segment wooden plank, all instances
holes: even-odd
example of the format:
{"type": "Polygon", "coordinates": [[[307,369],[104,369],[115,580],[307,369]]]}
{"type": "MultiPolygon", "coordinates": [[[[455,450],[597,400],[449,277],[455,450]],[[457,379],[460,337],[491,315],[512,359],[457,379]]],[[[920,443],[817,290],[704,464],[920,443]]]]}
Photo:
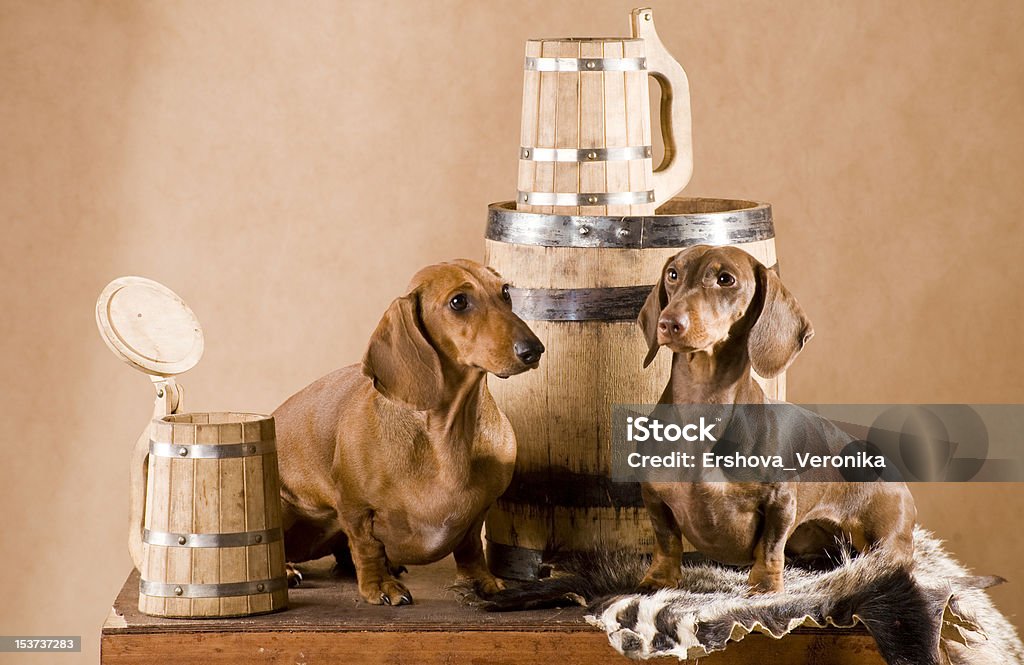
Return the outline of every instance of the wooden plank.
{"type": "MultiPolygon", "coordinates": [[[[168,530],[175,533],[193,533],[193,493],[195,466],[196,460],[173,458],[170,462],[169,486],[170,500],[168,530]]],[[[178,547],[168,547],[167,555],[167,583],[192,583],[192,552],[190,548],[178,547]]],[[[191,611],[191,598],[166,598],[165,609],[169,615],[189,615],[191,611]]],[[[196,433],[194,427],[173,427],[172,444],[191,445],[196,443],[196,433]]]]}
{"type": "MultiPolygon", "coordinates": [[[[556,102],[558,72],[541,72],[539,94],[537,121],[536,142],[537,147],[554,148],[555,143],[556,102]]],[[[534,191],[541,192],[554,192],[554,164],[550,162],[537,162],[535,172],[534,191]]],[[[544,41],[541,45],[542,57],[555,57],[558,52],[558,42],[544,41]]],[[[534,212],[552,213],[552,206],[531,206],[523,209],[534,212]]]]}
{"type": "MultiPolygon", "coordinates": [[[[157,457],[150,455],[149,463],[146,514],[146,526],[152,530],[167,531],[170,507],[169,483],[170,479],[170,459],[161,457],[157,457]]],[[[145,579],[155,582],[164,582],[167,578],[167,547],[156,545],[143,544],[143,564],[145,568],[145,579]]],[[[144,596],[140,594],[139,603],[147,613],[165,614],[166,606],[165,599],[158,597],[144,596]]],[[[163,440],[170,441],[170,436],[163,440]]],[[[167,434],[171,433],[168,427],[167,434]]]]}
{"type": "MultiPolygon", "coordinates": [[[[244,457],[246,527],[247,531],[263,530],[267,527],[266,520],[264,484],[263,456],[244,457]]],[[[247,549],[247,579],[251,581],[270,579],[268,544],[250,545],[247,549]]],[[[265,612],[271,609],[269,594],[262,593],[249,596],[248,601],[252,612],[265,612]]]]}
{"type": "MultiPolygon", "coordinates": [[[[267,528],[270,529],[281,526],[281,511],[280,488],[277,454],[273,453],[264,456],[264,500],[267,528]]],[[[267,544],[269,574],[267,578],[285,577],[285,560],[283,539],[267,544]]],[[[286,607],[288,599],[288,589],[282,589],[271,594],[270,599],[271,609],[286,607]]]]}
{"type": "MultiPolygon", "coordinates": [[[[625,77],[624,72],[605,72],[603,76],[604,90],[604,98],[605,142],[608,147],[627,147],[627,143],[625,77]]],[[[611,192],[629,191],[629,161],[614,161],[606,164],[606,191],[611,192]]],[[[623,42],[605,42],[603,46],[605,58],[623,58],[623,42]]],[[[608,207],[607,215],[630,215],[630,205],[614,205],[608,207]]]]}
{"type": "MultiPolygon", "coordinates": [[[[580,75],[579,128],[579,145],[580,149],[605,147],[605,109],[603,73],[582,71],[580,75]]],[[[604,160],[593,162],[582,162],[579,166],[579,192],[606,192],[606,164],[604,160]]],[[[580,58],[602,58],[604,51],[603,42],[580,42],[580,58]]],[[[608,206],[579,206],[580,214],[591,215],[603,215],[608,213],[608,206]]]]}
{"type": "MultiPolygon", "coordinates": [[[[221,495],[220,500],[220,532],[225,533],[241,532],[246,530],[246,511],[245,476],[243,458],[218,459],[219,466],[221,495]]],[[[219,549],[222,583],[242,582],[248,580],[247,547],[233,547],[219,549]]],[[[220,598],[220,615],[242,614],[249,611],[248,597],[220,598]]],[[[247,423],[221,433],[221,443],[236,443],[246,440],[246,429],[251,429],[251,424],[247,423]]]]}
{"type": "MultiPolygon", "coordinates": [[[[206,459],[193,460],[196,466],[193,500],[194,511],[193,518],[196,533],[218,533],[220,525],[220,502],[219,498],[220,482],[218,460],[206,459]]],[[[192,550],[193,582],[200,584],[215,584],[220,582],[220,556],[216,548],[197,548],[192,550]]],[[[218,616],[220,612],[220,601],[216,598],[198,598],[192,600],[192,615],[197,616],[218,616]]],[[[221,443],[219,435],[221,427],[208,426],[199,428],[196,434],[196,444],[215,445],[221,443]]]]}
{"type": "MultiPolygon", "coordinates": [[[[625,73],[626,124],[627,134],[627,145],[632,146],[650,145],[650,119],[648,75],[646,71],[630,71],[625,73]]],[[[651,169],[651,158],[641,160],[629,160],[629,190],[635,192],[645,191],[653,188],[653,182],[648,180],[651,169]]],[[[629,58],[643,57],[644,53],[643,42],[637,41],[626,41],[624,45],[624,57],[629,58]]],[[[630,214],[637,215],[654,213],[654,204],[640,204],[631,206],[630,214]]]]}
{"type": "MultiPolygon", "coordinates": [[[[580,74],[575,72],[559,72],[556,79],[555,122],[554,147],[575,149],[579,147],[580,99],[580,74]]],[[[554,166],[554,191],[562,193],[579,193],[579,164],[575,162],[556,162],[554,166]]],[[[580,52],[580,42],[564,42],[557,42],[556,57],[579,58],[580,52]]],[[[578,214],[579,206],[553,206],[551,211],[562,214],[578,214]]]]}
{"type": "MultiPolygon", "coordinates": [[[[540,95],[540,73],[533,70],[525,70],[524,77],[521,122],[521,130],[520,147],[536,148],[540,95]]],[[[534,191],[536,168],[535,161],[520,158],[519,163],[518,190],[526,192],[534,191]]],[[[530,40],[526,42],[525,57],[539,57],[541,53],[541,41],[530,40]]]]}
{"type": "MultiPolygon", "coordinates": [[[[378,632],[337,634],[318,632],[269,633],[257,637],[234,633],[210,633],[189,635],[187,639],[169,635],[150,635],[104,636],[101,643],[101,664],[106,665],[147,665],[154,662],[154,654],[175,662],[202,662],[208,665],[250,664],[255,656],[261,664],[293,665],[297,663],[359,663],[363,665],[454,665],[460,663],[504,665],[548,665],[552,663],[588,665],[622,665],[627,660],[612,649],[603,633],[578,633],[456,631],[444,633],[398,632],[378,632]]],[[[885,665],[870,636],[849,637],[796,634],[779,641],[758,634],[750,636],[728,650],[699,660],[700,665],[762,665],[766,663],[802,663],[808,665],[885,665]]]]}

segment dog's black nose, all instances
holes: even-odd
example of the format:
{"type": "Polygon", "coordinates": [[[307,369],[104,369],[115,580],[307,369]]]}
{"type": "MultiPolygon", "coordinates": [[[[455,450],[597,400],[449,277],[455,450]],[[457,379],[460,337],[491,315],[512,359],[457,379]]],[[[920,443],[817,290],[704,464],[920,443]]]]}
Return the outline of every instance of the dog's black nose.
{"type": "Polygon", "coordinates": [[[538,362],[545,349],[542,343],[538,341],[518,341],[514,343],[513,349],[516,356],[525,364],[529,365],[538,362]]]}
{"type": "Polygon", "coordinates": [[[667,316],[662,316],[659,321],[658,326],[659,330],[664,334],[672,336],[679,336],[685,334],[689,326],[689,318],[685,313],[677,317],[667,316]]]}

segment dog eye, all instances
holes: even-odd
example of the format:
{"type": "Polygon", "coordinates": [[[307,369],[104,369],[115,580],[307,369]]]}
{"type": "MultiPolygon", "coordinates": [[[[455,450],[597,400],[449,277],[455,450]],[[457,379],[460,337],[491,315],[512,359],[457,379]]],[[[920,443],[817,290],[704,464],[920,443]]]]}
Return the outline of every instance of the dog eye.
{"type": "Polygon", "coordinates": [[[736,282],[735,277],[729,273],[723,272],[718,275],[717,282],[720,286],[728,287],[733,286],[736,282]]]}
{"type": "Polygon", "coordinates": [[[675,268],[669,268],[667,271],[667,276],[669,281],[674,281],[678,278],[678,274],[675,268]]]}
{"type": "Polygon", "coordinates": [[[502,286],[502,297],[506,302],[511,303],[511,297],[509,287],[507,284],[502,286]]]}
{"type": "Polygon", "coordinates": [[[465,310],[468,305],[468,299],[465,294],[456,294],[449,302],[449,306],[452,310],[460,312],[465,310]]]}

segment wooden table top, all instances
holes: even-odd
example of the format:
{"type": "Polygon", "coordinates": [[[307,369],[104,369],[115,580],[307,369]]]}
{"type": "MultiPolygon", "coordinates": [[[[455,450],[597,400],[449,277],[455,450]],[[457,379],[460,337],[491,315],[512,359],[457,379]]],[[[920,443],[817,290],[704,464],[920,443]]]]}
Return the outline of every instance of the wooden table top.
{"type": "MultiPolygon", "coordinates": [[[[506,613],[488,613],[459,603],[456,593],[448,588],[456,576],[451,558],[430,566],[414,567],[402,579],[413,594],[414,604],[400,607],[372,606],[359,599],[354,580],[333,577],[328,558],[302,568],[305,576],[302,586],[289,592],[289,609],[273,614],[241,618],[211,619],[167,619],[147,616],[138,611],[138,572],[130,573],[101,632],[101,664],[116,665],[169,662],[201,662],[212,665],[267,663],[472,663],[585,663],[593,665],[629,662],[610,647],[605,634],[585,623],[583,607],[506,613]]],[[[882,664],[871,637],[862,629],[799,629],[780,641],[754,634],[724,652],[701,660],[704,665],[742,665],[767,662],[825,665],[882,664]]]]}

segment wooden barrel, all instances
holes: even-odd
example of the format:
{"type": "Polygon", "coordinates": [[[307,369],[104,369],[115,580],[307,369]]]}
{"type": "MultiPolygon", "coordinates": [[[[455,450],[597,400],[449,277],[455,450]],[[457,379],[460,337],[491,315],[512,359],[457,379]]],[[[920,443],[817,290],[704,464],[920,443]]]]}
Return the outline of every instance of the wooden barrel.
{"type": "Polygon", "coordinates": [[[168,617],[221,617],[250,615],[274,611],[287,606],[287,582],[285,574],[274,419],[269,416],[233,413],[194,413],[165,416],[152,422],[145,507],[139,609],[146,614],[168,617]]]}
{"type": "MultiPolygon", "coordinates": [[[[513,310],[528,323],[548,349],[538,369],[507,381],[490,379],[489,388],[516,431],[518,448],[515,477],[487,518],[488,557],[494,574],[519,580],[534,577],[545,549],[578,550],[594,547],[651,551],[653,537],[637,484],[610,482],[610,440],[611,404],[656,403],[668,381],[671,353],[662,351],[647,370],[642,367],[647,348],[635,318],[667,259],[682,249],[697,244],[736,245],[771,268],[776,264],[773,223],[769,204],[738,200],[678,198],[668,201],[655,215],[614,217],[548,215],[517,210],[513,201],[490,205],[486,241],[486,259],[512,286],[513,310]]],[[[784,399],[784,375],[761,383],[770,397],[784,399]]]]}

